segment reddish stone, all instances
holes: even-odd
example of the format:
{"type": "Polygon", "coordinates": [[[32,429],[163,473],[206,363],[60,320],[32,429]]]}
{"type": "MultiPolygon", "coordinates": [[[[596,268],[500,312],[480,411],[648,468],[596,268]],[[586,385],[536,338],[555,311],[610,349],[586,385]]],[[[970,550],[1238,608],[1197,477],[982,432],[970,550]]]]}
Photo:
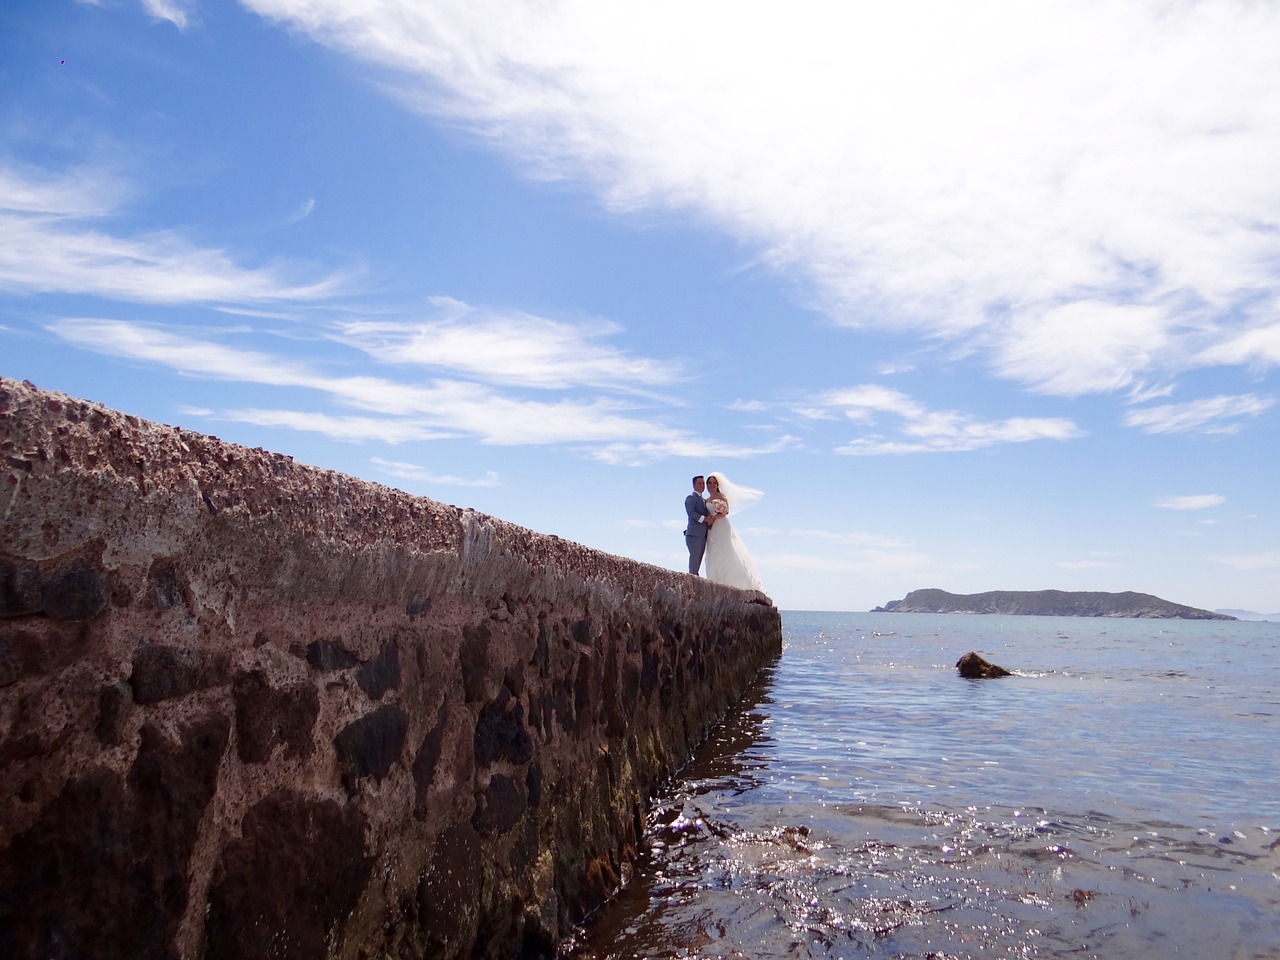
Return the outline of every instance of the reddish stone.
{"type": "Polygon", "coordinates": [[[347,725],[336,737],[334,743],[343,772],[342,778],[349,794],[355,795],[359,779],[371,777],[380,782],[389,774],[392,765],[401,757],[408,726],[408,717],[398,706],[385,705],[347,725]]]}
{"type": "Polygon", "coordinates": [[[0,946],[9,946],[8,956],[63,958],[96,957],[180,957],[174,938],[188,899],[188,868],[199,825],[214,794],[217,768],[227,741],[228,729],[221,719],[207,714],[182,728],[180,742],[174,743],[152,726],[144,727],[138,754],[126,781],[108,769],[93,766],[73,776],[33,825],[15,839],[0,859],[0,946]]]}
{"type": "Polygon", "coordinates": [[[622,865],[636,854],[646,800],[781,648],[779,613],[755,596],[516,527],[501,520],[296,463],[288,457],[142,421],[0,377],[0,445],[11,468],[0,532],[0,940],[0,955],[132,959],[140,957],[550,957],[576,921],[616,889],[622,865]]]}
{"type": "Polygon", "coordinates": [[[312,735],[319,712],[319,699],[315,687],[311,683],[299,682],[287,684],[278,689],[272,687],[264,671],[253,671],[237,677],[232,688],[236,706],[237,751],[240,759],[248,763],[268,762],[276,745],[284,744],[283,758],[310,756],[314,747],[312,735]]]}
{"type": "Polygon", "coordinates": [[[331,800],[315,800],[281,789],[257,804],[244,817],[240,839],[227,845],[219,862],[209,896],[205,960],[323,960],[328,954],[329,934],[343,925],[369,880],[371,865],[363,850],[365,820],[358,810],[331,800]]]}
{"type": "Polygon", "coordinates": [[[176,697],[180,697],[197,690],[224,684],[228,673],[228,659],[225,654],[181,647],[150,644],[144,644],[134,651],[132,672],[129,680],[135,701],[142,704],[149,704],[176,697]]]}
{"type": "Polygon", "coordinates": [[[372,700],[379,700],[389,691],[400,688],[401,674],[397,643],[393,640],[385,646],[376,656],[362,664],[356,672],[356,680],[359,685],[372,700]]]}

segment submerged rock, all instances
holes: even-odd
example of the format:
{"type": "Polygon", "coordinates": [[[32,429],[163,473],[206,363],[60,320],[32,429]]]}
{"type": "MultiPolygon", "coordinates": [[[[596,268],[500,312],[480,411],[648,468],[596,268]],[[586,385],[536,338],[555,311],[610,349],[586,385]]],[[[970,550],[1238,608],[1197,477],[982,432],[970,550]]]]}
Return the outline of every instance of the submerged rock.
{"type": "Polygon", "coordinates": [[[962,678],[969,679],[982,679],[1012,676],[1011,672],[986,660],[975,652],[971,651],[964,655],[957,661],[956,666],[962,678]]]}

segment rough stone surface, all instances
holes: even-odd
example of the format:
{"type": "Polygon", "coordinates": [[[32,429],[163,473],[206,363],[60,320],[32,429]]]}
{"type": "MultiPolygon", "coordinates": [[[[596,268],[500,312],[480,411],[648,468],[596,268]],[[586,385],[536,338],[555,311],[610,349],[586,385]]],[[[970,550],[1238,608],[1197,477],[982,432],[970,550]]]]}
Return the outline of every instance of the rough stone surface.
{"type": "Polygon", "coordinates": [[[272,687],[266,671],[254,670],[238,676],[232,687],[235,709],[238,755],[246,763],[263,763],[271,759],[276,745],[283,745],[282,759],[293,757],[309,757],[314,750],[313,731],[320,712],[319,695],[314,685],[305,681],[295,681],[277,689],[272,687]]]}
{"type": "Polygon", "coordinates": [[[357,905],[370,873],[370,863],[363,849],[364,818],[358,809],[328,799],[318,800],[282,790],[263,799],[247,812],[241,826],[241,837],[224,848],[213,878],[206,929],[207,960],[325,959],[330,925],[357,905]]]}
{"type": "Polygon", "coordinates": [[[975,652],[971,651],[965,654],[957,661],[956,666],[961,677],[968,679],[986,679],[1013,676],[1009,670],[991,663],[975,652]]]}
{"type": "Polygon", "coordinates": [[[496,519],[136,418],[0,377],[0,854],[0,956],[128,958],[551,957],[576,922],[614,893],[639,840],[647,796],[674,771],[781,645],[780,617],[768,600],[538,534],[496,519]]]}
{"type": "Polygon", "coordinates": [[[140,728],[135,757],[125,778],[101,764],[71,775],[29,828],[18,835],[0,860],[0,955],[16,957],[176,957],[182,955],[174,941],[178,926],[189,904],[188,870],[202,819],[214,794],[217,770],[229,736],[225,718],[210,713],[178,727],[176,742],[152,723],[140,728]]]}

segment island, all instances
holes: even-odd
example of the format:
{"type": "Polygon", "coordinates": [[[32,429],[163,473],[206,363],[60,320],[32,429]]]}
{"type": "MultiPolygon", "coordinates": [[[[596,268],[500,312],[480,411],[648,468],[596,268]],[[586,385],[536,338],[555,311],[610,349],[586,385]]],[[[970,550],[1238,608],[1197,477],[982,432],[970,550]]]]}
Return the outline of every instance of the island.
{"type": "Polygon", "coordinates": [[[1233,616],[1178,604],[1147,594],[1132,592],[1073,592],[1054,590],[1028,591],[995,591],[964,595],[953,594],[940,589],[920,589],[909,592],[902,600],[891,601],[873,612],[998,614],[1012,615],[1213,620],[1236,620],[1233,616]]]}

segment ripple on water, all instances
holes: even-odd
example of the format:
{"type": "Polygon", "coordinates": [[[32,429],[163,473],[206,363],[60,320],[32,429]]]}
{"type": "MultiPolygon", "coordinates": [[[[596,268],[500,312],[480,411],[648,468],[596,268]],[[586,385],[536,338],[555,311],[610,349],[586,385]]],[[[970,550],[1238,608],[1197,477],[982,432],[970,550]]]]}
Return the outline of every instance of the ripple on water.
{"type": "Polygon", "coordinates": [[[575,953],[579,957],[1049,957],[1147,958],[1168,953],[1201,958],[1280,956],[1280,862],[1275,833],[1259,829],[1226,839],[1164,822],[1127,823],[1097,812],[1074,818],[1050,817],[1043,811],[917,809],[876,805],[760,807],[711,790],[668,797],[655,812],[649,852],[636,880],[648,899],[614,904],[613,917],[590,929],[575,953]]]}
{"type": "Polygon", "coordinates": [[[823,638],[788,614],[785,654],[653,807],[648,847],[628,888],[590,923],[573,951],[577,958],[689,957],[796,958],[1142,958],[1184,956],[1208,960],[1280,960],[1280,789],[1274,762],[1277,638],[1265,635],[1246,653],[1243,628],[1214,627],[1238,645],[1231,657],[1218,657],[1181,624],[1160,632],[1147,625],[1073,623],[1070,630],[1008,618],[895,620],[897,637],[849,620],[822,622],[823,638]],[[950,664],[979,641],[1022,676],[975,684],[957,680],[950,664]],[[1180,658],[1170,666],[1152,644],[1180,658]]]}

